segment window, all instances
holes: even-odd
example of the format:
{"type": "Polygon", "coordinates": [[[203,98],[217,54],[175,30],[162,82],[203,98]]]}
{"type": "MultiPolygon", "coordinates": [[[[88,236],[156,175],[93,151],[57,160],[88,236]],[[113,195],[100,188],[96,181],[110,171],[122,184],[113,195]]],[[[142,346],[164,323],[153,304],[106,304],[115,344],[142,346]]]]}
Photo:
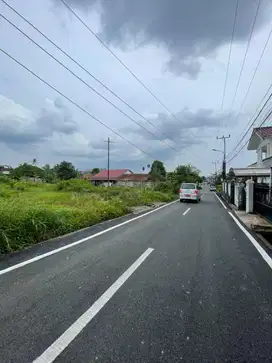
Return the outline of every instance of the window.
{"type": "Polygon", "coordinates": [[[181,189],[196,189],[196,185],[192,183],[184,183],[181,185],[181,189]]]}

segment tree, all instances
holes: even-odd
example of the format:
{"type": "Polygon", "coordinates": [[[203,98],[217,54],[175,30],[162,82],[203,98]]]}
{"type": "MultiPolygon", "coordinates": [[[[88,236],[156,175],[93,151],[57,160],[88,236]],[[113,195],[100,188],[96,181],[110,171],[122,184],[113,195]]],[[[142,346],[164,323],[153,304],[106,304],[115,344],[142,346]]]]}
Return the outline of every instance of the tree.
{"type": "Polygon", "coordinates": [[[157,178],[159,180],[164,180],[166,176],[166,170],[164,165],[162,161],[156,160],[152,163],[151,167],[150,174],[155,180],[157,178]]]}
{"type": "Polygon", "coordinates": [[[37,163],[37,159],[35,158],[33,158],[32,163],[32,165],[36,165],[37,163]]]}
{"type": "Polygon", "coordinates": [[[49,164],[46,164],[43,168],[44,173],[43,180],[47,183],[53,183],[55,182],[57,178],[55,170],[52,168],[51,168],[49,164]]]}
{"type": "Polygon", "coordinates": [[[197,169],[193,166],[189,164],[187,165],[181,165],[176,168],[174,172],[171,172],[167,174],[167,181],[169,181],[172,185],[175,192],[179,189],[181,183],[185,182],[189,182],[198,183],[202,181],[202,179],[199,174],[199,170],[197,169]]]}
{"type": "Polygon", "coordinates": [[[91,172],[92,175],[94,175],[100,172],[100,168],[93,168],[91,172]]]}
{"type": "Polygon", "coordinates": [[[76,178],[78,174],[77,171],[72,163],[67,161],[63,161],[59,164],[55,165],[54,170],[58,179],[63,180],[67,180],[71,179],[76,178]]]}
{"type": "Polygon", "coordinates": [[[37,166],[25,163],[21,164],[12,170],[10,174],[11,178],[17,179],[26,178],[43,178],[44,174],[43,170],[37,166]]]}

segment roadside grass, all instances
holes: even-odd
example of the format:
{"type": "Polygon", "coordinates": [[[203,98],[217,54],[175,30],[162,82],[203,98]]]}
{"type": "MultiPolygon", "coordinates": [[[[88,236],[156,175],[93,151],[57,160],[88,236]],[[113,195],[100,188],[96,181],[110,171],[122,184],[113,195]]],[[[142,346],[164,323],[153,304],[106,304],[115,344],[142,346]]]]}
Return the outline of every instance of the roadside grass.
{"type": "Polygon", "coordinates": [[[154,202],[169,202],[175,198],[172,194],[163,193],[149,189],[117,187],[108,188],[91,186],[87,181],[79,180],[63,181],[56,184],[45,184],[29,182],[19,182],[5,179],[4,182],[0,179],[0,254],[22,249],[30,245],[80,229],[110,219],[122,216],[130,212],[132,206],[147,205],[154,202]]]}

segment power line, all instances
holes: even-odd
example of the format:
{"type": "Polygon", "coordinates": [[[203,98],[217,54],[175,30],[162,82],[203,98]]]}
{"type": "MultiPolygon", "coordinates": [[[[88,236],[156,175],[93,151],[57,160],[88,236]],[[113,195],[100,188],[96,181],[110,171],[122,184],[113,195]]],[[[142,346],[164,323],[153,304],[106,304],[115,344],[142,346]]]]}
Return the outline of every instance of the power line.
{"type": "Polygon", "coordinates": [[[0,51],[15,62],[38,79],[43,83],[60,95],[83,112],[102,125],[122,139],[130,144],[137,149],[141,151],[141,152],[154,160],[156,160],[156,158],[145,151],[127,139],[119,133],[94,116],[70,98],[57,89],[42,78],[33,71],[16,59],[11,55],[1,48],[0,47],[0,51]]]}
{"type": "MultiPolygon", "coordinates": [[[[102,40],[82,19],[64,0],[60,0],[65,7],[73,14],[88,31],[90,31],[93,36],[99,41],[101,45],[107,49],[110,53],[127,71],[145,88],[148,93],[152,95],[152,96],[173,118],[181,124],[183,125],[182,123],[160,99],[143,83],[127,65],[112,51],[102,40]]],[[[190,130],[187,131],[195,138],[199,138],[190,130]]]]}
{"type": "Polygon", "coordinates": [[[223,108],[225,98],[227,83],[229,71],[231,57],[233,41],[234,39],[235,28],[237,19],[237,15],[238,11],[239,0],[236,0],[236,5],[235,9],[233,25],[232,32],[231,41],[229,51],[227,67],[226,74],[223,91],[222,98],[221,107],[221,111],[223,108]]]}
{"type": "MultiPolygon", "coordinates": [[[[245,143],[243,145],[229,161],[228,159],[228,163],[229,163],[235,158],[239,155],[239,154],[244,148],[249,141],[250,140],[250,136],[245,143]]],[[[271,115],[272,114],[272,110],[270,111],[269,112],[265,118],[258,127],[259,128],[266,122],[271,115]]]]}
{"type": "Polygon", "coordinates": [[[238,114],[240,114],[246,100],[252,85],[261,62],[264,54],[266,50],[268,44],[271,36],[272,34],[272,27],[268,35],[266,42],[264,46],[261,54],[257,64],[255,68],[254,72],[249,85],[247,91],[243,100],[239,111],[238,114]]]}
{"type": "MultiPolygon", "coordinates": [[[[235,118],[236,119],[237,119],[239,115],[240,115],[244,105],[247,98],[252,85],[259,67],[265,52],[270,39],[272,34],[272,26],[271,28],[266,41],[259,59],[256,66],[252,77],[246,93],[241,105],[241,106],[235,118]]],[[[257,108],[258,109],[266,96],[271,88],[272,86],[272,84],[271,84],[265,95],[263,99],[260,103],[257,108]]],[[[252,118],[251,118],[248,123],[241,135],[238,137],[241,137],[247,128],[250,123],[252,118]]],[[[229,155],[239,146],[239,142],[238,142],[235,147],[230,153],[229,155]]],[[[252,125],[255,121],[251,124],[252,125]]]]}
{"type": "Polygon", "coordinates": [[[247,125],[242,134],[242,136],[238,142],[237,143],[233,150],[229,153],[227,157],[228,157],[236,150],[239,145],[243,140],[257,120],[268,103],[269,101],[272,97],[272,93],[271,93],[266,101],[263,105],[262,107],[251,123],[250,122],[255,114],[263,102],[272,87],[272,82],[271,84],[263,98],[259,104],[251,119],[249,121],[247,125]]]}
{"type": "MultiPolygon", "coordinates": [[[[169,135],[161,130],[149,120],[141,114],[113,91],[108,87],[101,81],[91,73],[83,66],[76,60],[66,52],[51,39],[47,36],[32,23],[21,14],[4,0],[1,0],[7,7],[15,13],[29,25],[36,31],[41,35],[54,46],[63,54],[67,57],[78,66],[103,87],[113,95],[120,101],[123,103],[132,110],[139,116],[152,126],[158,131],[166,136],[168,139],[173,141],[169,135]]],[[[23,32],[18,28],[16,26],[16,29],[26,36],[24,32],[23,32]]],[[[38,46],[33,40],[28,37],[28,39],[38,46]]],[[[14,26],[15,25],[10,23],[9,21],[10,24],[14,26]]],[[[177,152],[179,152],[178,149],[177,152]]]]}
{"type": "Polygon", "coordinates": [[[161,139],[155,134],[153,133],[131,117],[122,110],[117,106],[100,93],[94,89],[91,85],[86,82],[80,77],[60,61],[56,58],[49,52],[47,50],[37,43],[30,37],[14,24],[1,14],[0,13],[0,17],[1,17],[16,29],[33,43],[64,68],[75,77],[90,89],[98,95],[116,109],[133,122],[143,129],[148,133],[172,149],[180,154],[184,155],[184,154],[173,147],[165,141],[161,139]]]}
{"type": "MultiPolygon", "coordinates": [[[[261,54],[257,64],[255,68],[254,72],[249,85],[247,91],[243,100],[240,108],[235,118],[236,119],[237,119],[239,115],[240,115],[244,105],[247,98],[252,85],[259,67],[266,49],[272,34],[272,26],[271,29],[268,35],[266,42],[264,46],[261,54]]],[[[271,89],[272,85],[272,83],[270,87],[271,89]]],[[[258,108],[260,106],[259,104],[258,108]]],[[[248,125],[250,122],[249,120],[249,122],[248,125]]],[[[262,104],[262,101],[261,102],[262,104]]],[[[247,126],[246,127],[247,129],[247,126]]]]}
{"type": "Polygon", "coordinates": [[[245,52],[242,64],[239,75],[238,80],[235,91],[232,101],[230,109],[229,117],[230,117],[232,110],[236,97],[238,89],[240,84],[241,78],[244,68],[247,56],[251,42],[253,33],[256,23],[257,17],[259,12],[261,1],[262,0],[258,0],[258,3],[255,15],[251,29],[251,31],[247,44],[246,52],[245,52]]]}

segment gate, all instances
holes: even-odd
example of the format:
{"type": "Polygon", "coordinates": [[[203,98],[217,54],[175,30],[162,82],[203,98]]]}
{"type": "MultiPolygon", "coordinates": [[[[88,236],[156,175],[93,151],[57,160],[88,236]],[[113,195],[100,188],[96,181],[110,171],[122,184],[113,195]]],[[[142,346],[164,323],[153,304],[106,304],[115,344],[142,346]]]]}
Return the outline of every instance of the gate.
{"type": "Polygon", "coordinates": [[[271,192],[272,192],[271,188],[267,185],[254,184],[254,212],[255,212],[263,216],[271,221],[272,221],[272,196],[271,192]]]}

